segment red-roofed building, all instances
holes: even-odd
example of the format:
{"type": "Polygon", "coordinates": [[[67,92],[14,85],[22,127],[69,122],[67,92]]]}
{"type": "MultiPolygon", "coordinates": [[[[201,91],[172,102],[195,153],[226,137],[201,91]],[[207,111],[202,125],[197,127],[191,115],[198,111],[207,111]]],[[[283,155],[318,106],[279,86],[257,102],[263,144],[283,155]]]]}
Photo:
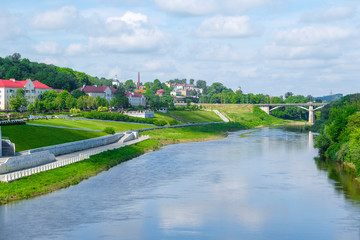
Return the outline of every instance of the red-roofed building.
{"type": "MultiPolygon", "coordinates": [[[[116,90],[115,88],[107,86],[88,86],[84,85],[83,87],[78,88],[78,90],[83,91],[90,96],[95,97],[99,97],[97,96],[104,98],[109,101],[110,101],[115,97],[114,94],[116,90]]],[[[146,99],[142,94],[135,92],[125,92],[130,104],[133,106],[137,106],[140,105],[144,107],[146,106],[146,99]]]]}
{"type": "Polygon", "coordinates": [[[135,106],[140,106],[145,107],[146,105],[146,100],[145,96],[137,92],[125,92],[130,104],[130,105],[135,106]]]}
{"type": "Polygon", "coordinates": [[[114,97],[114,95],[113,95],[116,90],[115,88],[107,86],[91,86],[84,85],[84,86],[77,89],[83,91],[88,95],[96,98],[98,96],[102,98],[104,98],[109,101],[113,99],[114,97]]]}
{"type": "Polygon", "coordinates": [[[158,91],[157,89],[156,95],[161,96],[159,97],[164,96],[165,92],[165,90],[163,89],[159,89],[158,91]]]}
{"type": "Polygon", "coordinates": [[[28,103],[32,103],[36,101],[34,100],[40,96],[43,92],[50,90],[52,90],[52,88],[38,81],[33,81],[30,79],[25,80],[21,81],[13,79],[7,80],[0,79],[0,109],[2,110],[9,109],[9,98],[14,94],[15,94],[18,89],[24,89],[25,91],[25,98],[27,99],[28,103]]]}

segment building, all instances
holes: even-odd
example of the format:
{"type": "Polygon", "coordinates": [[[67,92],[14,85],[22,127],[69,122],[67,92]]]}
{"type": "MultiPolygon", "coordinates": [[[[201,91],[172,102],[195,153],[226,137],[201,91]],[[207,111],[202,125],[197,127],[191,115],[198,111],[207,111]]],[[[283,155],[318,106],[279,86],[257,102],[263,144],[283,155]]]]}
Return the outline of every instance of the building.
{"type": "Polygon", "coordinates": [[[195,85],[191,84],[171,84],[167,82],[166,85],[175,88],[171,91],[170,95],[174,97],[179,96],[189,97],[193,95],[199,95],[202,94],[203,90],[202,88],[196,88],[195,85]],[[195,94],[194,94],[194,90],[197,93],[195,94]]]}
{"type": "Polygon", "coordinates": [[[17,89],[24,89],[25,91],[25,97],[27,100],[29,104],[35,102],[35,99],[39,98],[43,92],[50,90],[52,90],[52,88],[38,81],[33,81],[30,79],[25,80],[21,81],[13,79],[8,80],[4,80],[0,79],[0,109],[2,110],[6,110],[10,109],[9,102],[10,97],[14,94],[16,94],[17,89]]]}
{"type": "Polygon", "coordinates": [[[115,86],[119,86],[120,85],[120,81],[118,79],[116,74],[115,77],[112,81],[112,85],[115,86]]]}
{"type": "Polygon", "coordinates": [[[135,106],[139,106],[146,107],[146,100],[145,96],[139,93],[135,92],[126,92],[126,95],[129,101],[130,105],[135,106]]]}
{"type": "Polygon", "coordinates": [[[88,95],[96,98],[97,97],[105,98],[107,101],[111,101],[114,97],[114,94],[116,90],[115,88],[107,86],[91,86],[84,85],[84,86],[77,89],[84,92],[88,95]]]}
{"type": "Polygon", "coordinates": [[[157,95],[161,97],[165,95],[165,93],[166,93],[164,89],[161,89],[157,90],[157,91],[155,95],[157,95]]]}
{"type": "MultiPolygon", "coordinates": [[[[77,89],[84,92],[88,95],[96,98],[97,97],[105,98],[109,102],[116,97],[115,96],[114,94],[116,90],[115,88],[107,86],[89,86],[85,85],[82,87],[77,89]]],[[[129,101],[130,105],[135,106],[140,106],[138,105],[145,107],[146,105],[146,100],[145,96],[139,93],[135,92],[125,92],[126,95],[129,101]]]]}

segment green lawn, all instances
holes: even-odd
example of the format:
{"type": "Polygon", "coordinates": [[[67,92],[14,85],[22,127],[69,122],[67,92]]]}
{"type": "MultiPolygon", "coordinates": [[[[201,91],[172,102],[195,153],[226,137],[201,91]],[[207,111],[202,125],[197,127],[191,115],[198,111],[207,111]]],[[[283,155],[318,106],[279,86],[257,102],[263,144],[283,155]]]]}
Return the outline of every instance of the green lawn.
{"type": "Polygon", "coordinates": [[[167,122],[167,125],[178,125],[183,123],[184,122],[180,122],[173,118],[169,113],[155,112],[154,117],[155,115],[155,118],[159,120],[163,120],[167,122]]]}
{"type": "Polygon", "coordinates": [[[179,121],[186,123],[195,123],[214,122],[222,122],[222,119],[213,112],[211,111],[169,111],[169,116],[173,117],[179,121]]]}
{"type": "Polygon", "coordinates": [[[44,120],[32,120],[28,122],[31,123],[41,124],[45,125],[62,126],[74,128],[90,129],[95,130],[103,130],[107,127],[113,127],[117,133],[118,132],[127,131],[132,129],[134,130],[152,127],[154,126],[150,125],[135,124],[129,123],[112,122],[96,121],[86,120],[64,119],[50,119],[46,120],[42,119],[44,120]]]}
{"type": "Polygon", "coordinates": [[[15,144],[17,153],[18,152],[30,149],[59,144],[87,139],[92,138],[98,137],[106,135],[106,133],[102,132],[85,131],[79,130],[64,129],[44,127],[24,125],[14,125],[10,126],[2,126],[1,128],[3,137],[8,137],[15,144]]]}

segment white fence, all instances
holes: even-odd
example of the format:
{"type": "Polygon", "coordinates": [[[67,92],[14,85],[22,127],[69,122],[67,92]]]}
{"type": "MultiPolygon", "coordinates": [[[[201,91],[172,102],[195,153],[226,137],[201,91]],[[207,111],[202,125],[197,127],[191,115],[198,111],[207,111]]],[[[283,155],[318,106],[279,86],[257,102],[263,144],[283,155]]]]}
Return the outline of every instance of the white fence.
{"type": "Polygon", "coordinates": [[[0,175],[0,181],[6,182],[10,182],[26,176],[30,176],[30,175],[57,168],[70,164],[81,161],[85,159],[89,159],[91,155],[92,156],[108,150],[111,150],[125,146],[135,144],[144,140],[149,139],[149,136],[142,136],[132,141],[127,142],[123,143],[123,144],[108,148],[107,149],[103,148],[95,150],[89,150],[85,152],[87,153],[81,153],[77,156],[67,159],[50,163],[36,167],[15,172],[0,175]]]}

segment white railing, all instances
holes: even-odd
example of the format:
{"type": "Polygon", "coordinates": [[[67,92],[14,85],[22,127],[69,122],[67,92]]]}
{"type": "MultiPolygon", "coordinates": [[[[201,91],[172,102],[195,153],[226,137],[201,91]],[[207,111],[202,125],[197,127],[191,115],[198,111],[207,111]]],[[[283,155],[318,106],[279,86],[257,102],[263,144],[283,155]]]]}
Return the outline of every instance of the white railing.
{"type": "Polygon", "coordinates": [[[143,135],[137,139],[123,143],[123,144],[108,148],[103,148],[95,150],[90,150],[85,153],[81,153],[77,156],[67,159],[46,164],[36,167],[19,171],[0,175],[0,181],[6,182],[10,182],[26,176],[30,176],[30,175],[57,168],[70,164],[78,162],[90,158],[90,156],[96,155],[102,152],[109,150],[111,150],[125,146],[135,144],[150,138],[147,136],[143,135]]]}

